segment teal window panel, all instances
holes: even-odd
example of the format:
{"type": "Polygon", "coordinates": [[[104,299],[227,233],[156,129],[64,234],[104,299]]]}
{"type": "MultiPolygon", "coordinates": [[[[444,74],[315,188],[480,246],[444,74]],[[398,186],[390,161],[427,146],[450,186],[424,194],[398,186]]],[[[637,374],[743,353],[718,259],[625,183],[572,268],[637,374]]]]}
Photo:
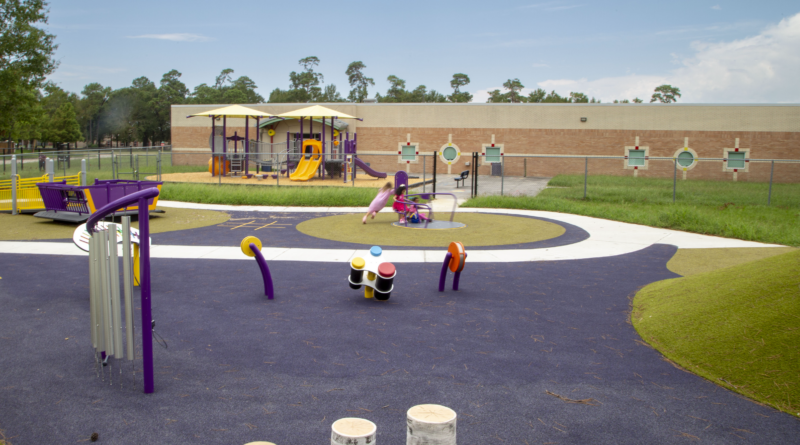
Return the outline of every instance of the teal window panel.
{"type": "Polygon", "coordinates": [[[694,156],[691,152],[687,151],[683,151],[678,155],[677,160],[678,164],[683,167],[688,167],[692,165],[695,161],[694,156]]]}
{"type": "Polygon", "coordinates": [[[413,145],[409,146],[402,146],[402,160],[413,161],[417,160],[416,159],[417,154],[416,156],[417,147],[413,145]]]}
{"type": "Polygon", "coordinates": [[[745,152],[728,152],[728,158],[727,167],[730,169],[745,169],[745,152]]]}
{"type": "Polygon", "coordinates": [[[453,147],[447,147],[442,151],[442,156],[448,161],[453,161],[457,156],[457,150],[453,147]]]}
{"type": "Polygon", "coordinates": [[[645,154],[644,150],[629,150],[629,154],[628,165],[631,166],[645,166],[645,154]]]}
{"type": "Polygon", "coordinates": [[[486,153],[485,157],[487,162],[492,163],[501,163],[500,148],[498,147],[486,147],[486,153]]]}

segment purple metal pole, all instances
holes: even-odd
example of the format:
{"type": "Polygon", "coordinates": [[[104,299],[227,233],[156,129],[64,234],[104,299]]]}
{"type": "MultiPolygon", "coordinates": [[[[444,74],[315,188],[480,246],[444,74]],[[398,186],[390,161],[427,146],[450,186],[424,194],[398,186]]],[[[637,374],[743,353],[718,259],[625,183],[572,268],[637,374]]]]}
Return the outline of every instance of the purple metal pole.
{"type": "Polygon", "coordinates": [[[226,117],[228,116],[223,116],[223,148],[223,153],[226,153],[227,144],[226,131],[226,117]]]}
{"type": "Polygon", "coordinates": [[[325,127],[324,129],[325,121],[325,117],[322,117],[322,128],[321,132],[322,154],[321,158],[322,162],[321,161],[322,169],[322,178],[324,181],[325,175],[325,127]]]}
{"type": "Polygon", "coordinates": [[[443,292],[444,290],[447,273],[449,263],[452,258],[452,254],[447,251],[441,271],[439,283],[439,292],[443,292]]]}
{"type": "MultiPolygon", "coordinates": [[[[287,131],[287,136],[286,140],[287,148],[286,167],[287,175],[288,177],[289,163],[290,143],[290,132],[287,131]]],[[[279,162],[278,170],[280,170],[276,173],[279,175],[281,174],[280,169],[280,164],[279,162]]]]}
{"type": "Polygon", "coordinates": [[[149,218],[147,198],[143,197],[138,200],[138,215],[140,238],[140,278],[141,300],[142,328],[143,332],[142,339],[143,372],[144,386],[144,393],[148,394],[154,392],[154,376],[152,336],[151,292],[150,267],[150,255],[149,218]]]}
{"type": "MultiPolygon", "coordinates": [[[[458,290],[459,281],[461,273],[461,271],[455,273],[454,277],[453,286],[453,290],[456,291],[458,290]]],[[[464,255],[464,259],[466,262],[467,255],[466,251],[464,255]]],[[[462,269],[463,271],[463,266],[462,269]]]]}
{"type": "Polygon", "coordinates": [[[269,300],[274,299],[274,295],[273,284],[270,272],[266,262],[261,252],[254,243],[250,243],[249,246],[252,252],[255,254],[256,260],[261,270],[264,283],[265,293],[269,300]]]}
{"type": "Polygon", "coordinates": [[[249,174],[249,170],[248,166],[249,162],[249,116],[244,117],[246,120],[245,125],[246,123],[245,134],[245,174],[247,175],[249,174]]]}

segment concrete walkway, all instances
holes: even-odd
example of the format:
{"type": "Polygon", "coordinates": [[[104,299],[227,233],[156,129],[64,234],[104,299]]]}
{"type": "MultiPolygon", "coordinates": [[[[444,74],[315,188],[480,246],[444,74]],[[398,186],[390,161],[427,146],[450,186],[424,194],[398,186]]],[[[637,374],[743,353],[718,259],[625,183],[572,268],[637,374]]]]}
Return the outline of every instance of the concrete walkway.
{"type": "MultiPolygon", "coordinates": [[[[515,215],[560,221],[580,227],[589,233],[589,238],[574,244],[548,248],[524,249],[472,250],[469,255],[470,262],[490,263],[513,262],[554,261],[600,258],[627,254],[647,248],[655,244],[667,244],[683,248],[735,248],[758,247],[785,247],[779,245],[759,243],[690,233],[562,213],[524,210],[460,208],[458,212],[483,213],[515,215]]],[[[348,262],[353,258],[368,256],[368,249],[354,249],[272,248],[266,246],[261,250],[268,261],[348,262]]],[[[151,251],[152,258],[161,258],[249,260],[238,247],[224,246],[187,246],[153,245],[151,251]]],[[[165,201],[158,201],[161,207],[205,209],[212,210],[279,213],[286,212],[345,213],[354,212],[359,213],[366,212],[366,208],[331,208],[244,206],[202,204],[165,201]]],[[[80,256],[88,255],[70,242],[18,242],[6,241],[0,243],[0,253],[14,253],[80,256]]],[[[445,253],[441,250],[393,250],[389,249],[384,250],[383,256],[387,261],[399,263],[442,263],[445,253]]]]}

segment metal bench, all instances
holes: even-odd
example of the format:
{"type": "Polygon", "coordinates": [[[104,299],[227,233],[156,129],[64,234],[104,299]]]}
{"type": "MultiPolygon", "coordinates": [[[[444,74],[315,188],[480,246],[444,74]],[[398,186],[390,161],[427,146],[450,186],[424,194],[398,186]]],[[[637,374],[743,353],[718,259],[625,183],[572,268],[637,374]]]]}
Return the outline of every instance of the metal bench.
{"type": "Polygon", "coordinates": [[[463,186],[465,180],[468,178],[469,174],[469,170],[466,170],[461,172],[460,176],[453,178],[456,182],[457,189],[459,185],[460,180],[463,186]]]}

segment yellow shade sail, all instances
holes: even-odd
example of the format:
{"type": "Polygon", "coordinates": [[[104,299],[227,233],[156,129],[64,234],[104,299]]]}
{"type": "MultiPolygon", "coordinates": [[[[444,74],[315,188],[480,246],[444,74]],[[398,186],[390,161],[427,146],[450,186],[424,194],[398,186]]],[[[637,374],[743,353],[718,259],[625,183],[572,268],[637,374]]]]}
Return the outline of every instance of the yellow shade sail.
{"type": "Polygon", "coordinates": [[[239,105],[233,105],[190,115],[190,116],[203,116],[207,117],[214,116],[224,116],[234,118],[257,117],[264,117],[275,116],[272,113],[259,111],[257,110],[239,105]]]}
{"type": "Polygon", "coordinates": [[[318,105],[307,107],[302,109],[277,115],[278,117],[291,118],[315,118],[313,119],[322,118],[328,118],[335,117],[341,119],[356,119],[356,117],[318,105]]]}

